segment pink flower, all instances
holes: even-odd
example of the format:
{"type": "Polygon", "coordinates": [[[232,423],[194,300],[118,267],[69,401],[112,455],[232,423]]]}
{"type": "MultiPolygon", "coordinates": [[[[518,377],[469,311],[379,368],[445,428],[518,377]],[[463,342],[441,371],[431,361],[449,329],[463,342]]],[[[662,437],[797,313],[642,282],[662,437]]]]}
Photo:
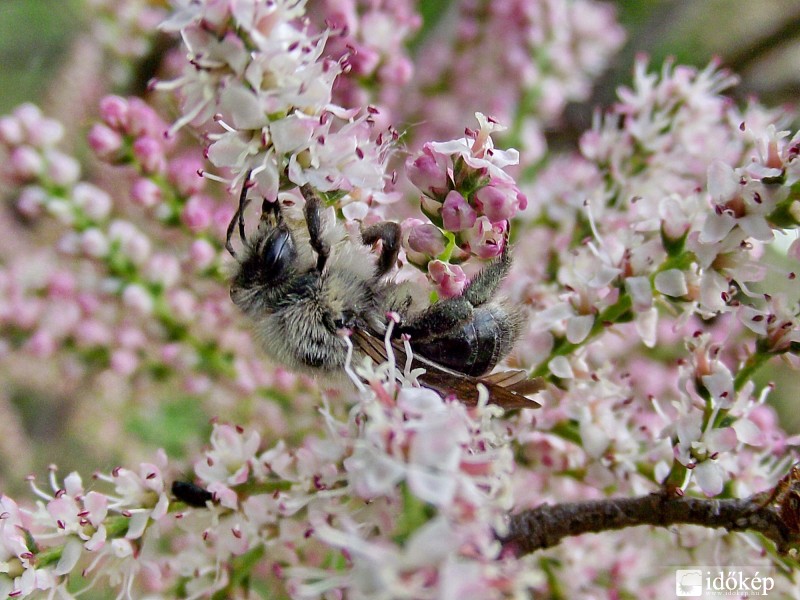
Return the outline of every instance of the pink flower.
{"type": "Polygon", "coordinates": [[[448,264],[438,260],[433,260],[428,265],[428,272],[438,291],[442,297],[447,298],[454,297],[460,295],[464,288],[467,282],[466,275],[460,266],[448,264]]]}
{"type": "Polygon", "coordinates": [[[507,228],[507,221],[492,223],[487,216],[480,216],[476,221],[472,227],[464,236],[468,242],[470,251],[477,256],[484,259],[495,258],[501,254],[505,245],[505,239],[507,228]]]}

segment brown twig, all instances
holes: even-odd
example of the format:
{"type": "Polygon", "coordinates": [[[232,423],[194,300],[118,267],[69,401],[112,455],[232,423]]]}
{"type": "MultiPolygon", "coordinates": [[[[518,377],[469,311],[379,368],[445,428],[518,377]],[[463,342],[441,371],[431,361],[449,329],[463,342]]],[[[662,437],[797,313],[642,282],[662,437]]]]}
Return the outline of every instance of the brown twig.
{"type": "Polygon", "coordinates": [[[764,493],[742,499],[704,499],[677,495],[667,490],[635,498],[611,498],[602,500],[542,506],[511,516],[509,532],[502,541],[507,549],[519,556],[557,545],[565,537],[645,525],[664,527],[680,524],[692,524],[712,528],[723,528],[729,531],[756,531],[775,542],[778,551],[785,554],[791,546],[800,543],[800,533],[786,517],[783,493],[765,502],[764,493]]]}

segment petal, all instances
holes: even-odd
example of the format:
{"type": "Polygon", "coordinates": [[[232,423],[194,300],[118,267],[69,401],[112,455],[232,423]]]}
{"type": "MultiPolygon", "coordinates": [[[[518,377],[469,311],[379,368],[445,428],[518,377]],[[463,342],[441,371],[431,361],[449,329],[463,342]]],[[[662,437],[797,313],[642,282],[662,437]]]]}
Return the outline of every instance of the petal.
{"type": "Polygon", "coordinates": [[[577,344],[585,340],[591,331],[595,319],[593,315],[580,315],[569,318],[567,322],[566,333],[567,338],[570,343],[577,344]]]}
{"type": "Polygon", "coordinates": [[[688,292],[688,288],[684,273],[677,269],[668,269],[657,274],[654,281],[656,290],[667,296],[674,297],[684,297],[688,292]]]}
{"type": "Polygon", "coordinates": [[[724,483],[724,474],[722,469],[714,460],[707,460],[697,465],[693,471],[697,483],[706,496],[712,497],[718,495],[722,491],[724,483]]]}
{"type": "Polygon", "coordinates": [[[752,421],[744,418],[743,418],[736,421],[732,426],[735,431],[739,441],[746,444],[756,446],[762,446],[765,442],[765,436],[759,427],[752,421]]]}
{"type": "Polygon", "coordinates": [[[552,359],[548,364],[549,369],[552,374],[563,379],[570,379],[574,377],[574,374],[570,364],[567,358],[562,356],[559,356],[552,359]]]}

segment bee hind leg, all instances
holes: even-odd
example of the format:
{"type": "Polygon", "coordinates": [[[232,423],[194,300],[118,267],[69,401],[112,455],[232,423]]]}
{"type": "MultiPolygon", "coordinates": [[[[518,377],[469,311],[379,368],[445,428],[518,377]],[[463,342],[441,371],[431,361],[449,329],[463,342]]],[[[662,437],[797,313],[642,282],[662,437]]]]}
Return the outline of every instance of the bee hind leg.
{"type": "Polygon", "coordinates": [[[312,247],[317,254],[317,259],[316,270],[322,272],[330,253],[330,246],[322,237],[322,228],[320,212],[320,198],[308,184],[301,186],[301,192],[305,200],[304,214],[309,234],[309,240],[312,247]]]}
{"type": "Polygon", "coordinates": [[[480,271],[469,283],[461,295],[474,306],[479,306],[491,300],[500,284],[507,274],[511,265],[511,260],[508,248],[507,242],[501,256],[480,271]]]}
{"type": "Polygon", "coordinates": [[[382,241],[382,246],[376,270],[376,275],[381,276],[387,273],[396,263],[400,247],[401,232],[400,227],[397,223],[387,221],[383,221],[366,228],[362,232],[362,240],[365,245],[370,245],[375,244],[378,240],[382,241]]]}
{"type": "Polygon", "coordinates": [[[434,304],[400,324],[396,330],[397,334],[409,334],[413,340],[428,339],[438,337],[447,333],[471,319],[473,312],[473,305],[461,295],[434,304]]]}

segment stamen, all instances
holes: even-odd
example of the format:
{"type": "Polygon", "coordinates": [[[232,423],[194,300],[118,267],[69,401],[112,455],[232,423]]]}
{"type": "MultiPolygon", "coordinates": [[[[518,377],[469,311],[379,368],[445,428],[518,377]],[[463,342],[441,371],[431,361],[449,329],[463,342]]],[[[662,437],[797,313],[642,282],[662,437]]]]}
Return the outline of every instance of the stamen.
{"type": "Polygon", "coordinates": [[[345,372],[350,379],[361,393],[366,392],[366,388],[361,381],[352,368],[352,359],[354,347],[350,339],[350,330],[344,329],[340,330],[340,334],[347,347],[347,351],[344,368],[345,372]]]}

